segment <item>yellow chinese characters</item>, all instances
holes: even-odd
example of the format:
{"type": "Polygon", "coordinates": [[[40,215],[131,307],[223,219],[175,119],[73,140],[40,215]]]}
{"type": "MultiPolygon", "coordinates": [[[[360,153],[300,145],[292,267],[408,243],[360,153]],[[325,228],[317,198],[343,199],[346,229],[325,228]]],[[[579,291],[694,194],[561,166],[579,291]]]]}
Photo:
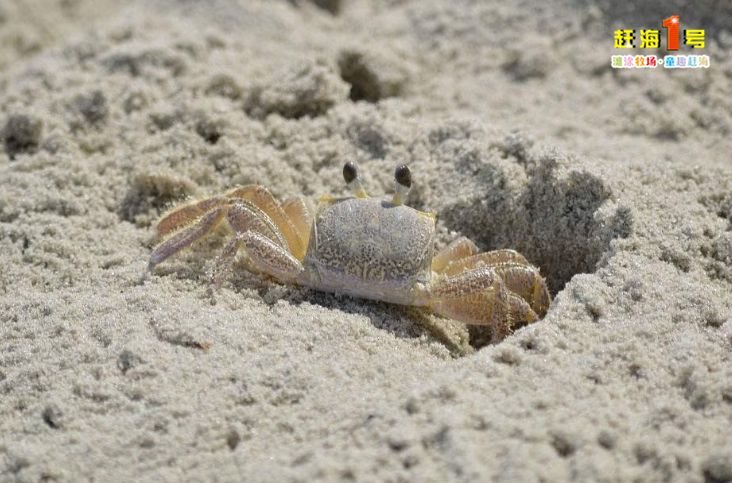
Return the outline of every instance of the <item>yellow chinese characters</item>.
{"type": "Polygon", "coordinates": [[[705,48],[705,29],[685,29],[684,32],[684,43],[691,46],[696,49],[697,48],[705,48]]]}
{"type": "Polygon", "coordinates": [[[615,31],[614,40],[614,48],[634,48],[635,32],[633,29],[620,29],[615,31]]]}
{"type": "Polygon", "coordinates": [[[660,44],[659,30],[651,29],[644,29],[640,31],[640,48],[659,48],[660,44]]]}

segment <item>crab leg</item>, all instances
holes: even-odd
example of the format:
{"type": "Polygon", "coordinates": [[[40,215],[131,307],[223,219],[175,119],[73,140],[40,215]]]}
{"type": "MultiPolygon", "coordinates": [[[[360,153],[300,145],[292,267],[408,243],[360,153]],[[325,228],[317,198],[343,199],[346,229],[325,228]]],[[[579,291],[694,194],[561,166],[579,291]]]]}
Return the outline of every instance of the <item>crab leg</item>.
{"type": "Polygon", "coordinates": [[[281,247],[287,247],[287,242],[272,219],[258,207],[249,201],[243,200],[235,200],[229,210],[227,216],[227,221],[229,225],[236,234],[242,234],[248,231],[255,231],[269,238],[281,247]]]}
{"type": "Polygon", "coordinates": [[[443,274],[450,276],[455,275],[461,272],[483,266],[494,267],[500,266],[508,263],[531,267],[528,261],[521,254],[514,250],[508,249],[502,249],[493,251],[478,253],[452,261],[444,268],[443,274]]]}
{"type": "Polygon", "coordinates": [[[229,274],[237,253],[241,246],[241,235],[237,235],[228,242],[217,259],[210,277],[211,288],[214,292],[221,288],[222,284],[229,274]]]}
{"type": "Polygon", "coordinates": [[[507,288],[513,293],[521,297],[539,317],[545,317],[551,301],[547,286],[543,278],[535,267],[516,264],[507,263],[493,268],[496,272],[503,280],[507,288]]]}
{"type": "Polygon", "coordinates": [[[255,268],[262,272],[272,276],[283,282],[293,282],[304,270],[302,264],[288,251],[260,233],[248,231],[236,235],[226,246],[218,258],[211,279],[212,290],[218,290],[229,272],[238,251],[244,245],[249,260],[255,268]]]}
{"type": "Polygon", "coordinates": [[[255,232],[250,231],[243,234],[238,237],[244,245],[248,255],[254,266],[263,272],[273,276],[279,280],[285,282],[293,282],[304,270],[303,265],[288,251],[284,248],[279,246],[267,237],[255,232]]]}
{"type": "Polygon", "coordinates": [[[156,227],[158,236],[163,237],[170,233],[179,229],[192,223],[206,213],[217,207],[229,204],[229,200],[221,196],[217,196],[190,203],[169,212],[159,221],[156,227]]]}
{"type": "Polygon", "coordinates": [[[431,290],[428,304],[437,314],[475,325],[487,325],[491,327],[493,340],[500,340],[517,327],[538,320],[537,315],[524,300],[510,292],[496,271],[488,267],[480,267],[437,281],[431,290]]]}
{"type": "Polygon", "coordinates": [[[245,199],[236,199],[227,212],[227,222],[229,226],[237,235],[229,241],[217,259],[211,277],[211,285],[214,290],[218,290],[229,273],[242,243],[242,236],[246,233],[251,231],[259,233],[271,240],[281,247],[286,246],[286,242],[271,219],[257,207],[245,199]]]}
{"type": "MultiPolygon", "coordinates": [[[[147,269],[152,270],[155,266],[174,254],[188,247],[202,237],[214,230],[225,218],[228,225],[236,234],[241,235],[247,232],[256,232],[269,239],[275,244],[281,247],[285,247],[287,243],[272,220],[260,209],[252,203],[244,199],[235,199],[216,197],[186,206],[169,214],[158,226],[160,232],[166,233],[182,226],[190,225],[174,234],[154,249],[147,269]],[[208,213],[198,214],[205,208],[209,209],[208,213]],[[198,217],[194,224],[190,219],[194,217],[198,217]]],[[[217,267],[212,278],[214,285],[219,285],[224,275],[230,267],[238,249],[238,243],[235,239],[227,245],[217,263],[217,267]]]]}
{"type": "Polygon", "coordinates": [[[541,276],[538,269],[530,264],[520,253],[509,249],[503,249],[478,254],[452,261],[442,272],[445,276],[454,276],[462,272],[481,267],[490,267],[501,277],[509,290],[522,297],[531,307],[533,311],[543,317],[546,313],[550,303],[550,297],[544,280],[541,276]]]}
{"type": "Polygon", "coordinates": [[[305,251],[305,246],[299,235],[297,230],[292,221],[271,193],[263,187],[258,185],[251,185],[231,190],[227,195],[230,198],[247,200],[256,206],[272,220],[283,235],[292,254],[299,260],[304,259],[305,251]]]}
{"type": "Polygon", "coordinates": [[[152,270],[155,266],[174,254],[188,247],[196,241],[210,232],[218,226],[224,218],[228,207],[225,206],[216,208],[203,216],[193,225],[180,231],[169,238],[155,248],[152,253],[148,265],[148,270],[152,270]]]}
{"type": "Polygon", "coordinates": [[[313,220],[312,214],[306,202],[303,198],[291,198],[282,203],[283,209],[294,225],[302,241],[305,248],[307,249],[309,242],[313,220]]]}
{"type": "Polygon", "coordinates": [[[455,261],[474,255],[478,252],[478,248],[471,240],[466,237],[458,237],[436,254],[432,261],[432,270],[436,272],[443,272],[451,262],[455,261]]]}

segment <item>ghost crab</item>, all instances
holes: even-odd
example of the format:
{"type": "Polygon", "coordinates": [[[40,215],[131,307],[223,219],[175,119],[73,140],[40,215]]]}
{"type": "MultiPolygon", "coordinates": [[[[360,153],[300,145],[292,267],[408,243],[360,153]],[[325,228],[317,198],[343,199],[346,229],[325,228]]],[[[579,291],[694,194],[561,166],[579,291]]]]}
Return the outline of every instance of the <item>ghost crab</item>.
{"type": "Polygon", "coordinates": [[[165,238],[152,252],[147,269],[153,270],[156,265],[223,225],[227,226],[234,235],[226,245],[216,263],[212,278],[213,288],[219,287],[232,266],[238,251],[243,248],[247,256],[247,268],[273,277],[283,283],[300,285],[320,290],[404,305],[425,307],[440,315],[470,324],[490,326],[493,341],[500,340],[517,328],[535,321],[546,314],[551,299],[545,283],[538,270],[516,251],[507,249],[479,253],[475,244],[466,237],[459,237],[433,256],[436,216],[404,205],[404,200],[411,186],[411,172],[405,164],[395,170],[396,191],[392,197],[371,198],[365,193],[356,164],[348,161],[343,168],[344,179],[354,195],[341,198],[321,196],[316,210],[312,210],[303,198],[291,198],[280,204],[263,186],[253,185],[234,189],[226,194],[186,204],[165,215],[157,225],[158,236],[165,238]]]}

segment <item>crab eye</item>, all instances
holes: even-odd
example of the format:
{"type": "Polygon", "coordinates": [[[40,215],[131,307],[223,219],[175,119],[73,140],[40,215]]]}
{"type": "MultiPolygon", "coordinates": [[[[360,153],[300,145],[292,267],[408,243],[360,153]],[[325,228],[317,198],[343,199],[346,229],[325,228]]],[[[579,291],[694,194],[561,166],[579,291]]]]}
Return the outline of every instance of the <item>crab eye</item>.
{"type": "Polygon", "coordinates": [[[358,177],[358,168],[356,164],[352,161],[348,161],[343,168],[343,177],[347,184],[349,184],[353,181],[358,177]]]}
{"type": "Polygon", "coordinates": [[[411,175],[411,171],[407,165],[404,164],[399,166],[395,170],[395,179],[398,184],[407,188],[410,188],[412,183],[411,175]]]}

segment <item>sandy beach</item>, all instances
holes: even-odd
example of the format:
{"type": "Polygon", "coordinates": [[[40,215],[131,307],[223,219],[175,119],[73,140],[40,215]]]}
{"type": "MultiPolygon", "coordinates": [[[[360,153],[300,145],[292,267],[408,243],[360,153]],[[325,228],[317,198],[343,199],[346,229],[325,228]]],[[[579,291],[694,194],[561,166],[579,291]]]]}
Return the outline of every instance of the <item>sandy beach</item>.
{"type": "Polygon", "coordinates": [[[16,0],[0,3],[0,481],[337,481],[440,482],[639,481],[732,482],[732,8],[719,2],[650,1],[620,7],[607,0],[496,1],[382,0],[154,0],[16,0]],[[395,165],[409,164],[414,184],[406,203],[438,214],[437,248],[463,234],[484,250],[515,248],[540,269],[554,298],[546,318],[489,345],[485,330],[408,308],[278,284],[238,268],[211,298],[208,277],[226,238],[215,234],[145,275],[159,217],[175,204],[255,182],[280,197],[348,194],[340,169],[348,159],[358,162],[370,194],[393,193],[395,165]],[[712,65],[697,69],[612,69],[612,54],[664,54],[666,50],[613,49],[614,30],[655,28],[670,15],[680,15],[682,28],[706,30],[704,48],[679,52],[706,54],[712,65]]]}

